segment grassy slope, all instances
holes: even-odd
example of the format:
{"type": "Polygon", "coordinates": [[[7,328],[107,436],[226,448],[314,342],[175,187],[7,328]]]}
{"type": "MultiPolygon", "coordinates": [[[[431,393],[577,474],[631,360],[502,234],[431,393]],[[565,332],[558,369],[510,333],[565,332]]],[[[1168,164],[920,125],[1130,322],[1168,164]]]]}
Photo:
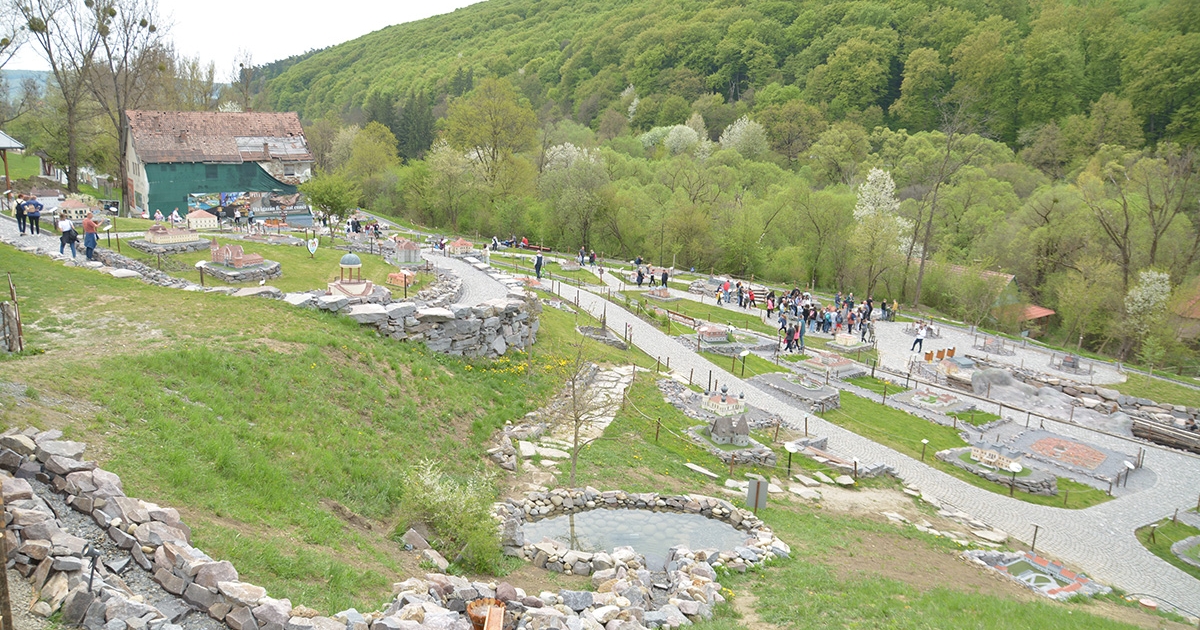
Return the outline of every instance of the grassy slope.
{"type": "Polygon", "coordinates": [[[1125,395],[1145,398],[1159,402],[1183,405],[1194,407],[1200,407],[1200,390],[1199,390],[1161,379],[1154,379],[1144,375],[1135,373],[1128,373],[1126,382],[1113,387],[1125,395]]]}
{"type": "MultiPolygon", "coordinates": [[[[280,302],[171,291],[58,265],[0,247],[0,264],[15,271],[30,346],[46,353],[0,362],[0,379],[31,386],[41,403],[3,398],[2,419],[5,426],[55,425],[92,444],[102,463],[122,476],[129,495],[180,507],[195,530],[195,544],[215,556],[233,561],[247,580],[266,586],[272,594],[332,612],[350,605],[375,608],[402,574],[400,550],[386,538],[396,517],[398,474],[419,457],[437,457],[455,475],[476,475],[483,469],[483,443],[499,425],[537,407],[561,379],[550,353],[535,352],[531,375],[517,361],[475,362],[427,353],[421,345],[385,342],[345,318],[289,307],[280,302]],[[96,409],[88,420],[76,420],[82,410],[96,409]],[[71,379],[44,378],[50,374],[71,374],[71,379]]],[[[553,310],[542,321],[544,347],[564,348],[571,317],[553,310]]]]}

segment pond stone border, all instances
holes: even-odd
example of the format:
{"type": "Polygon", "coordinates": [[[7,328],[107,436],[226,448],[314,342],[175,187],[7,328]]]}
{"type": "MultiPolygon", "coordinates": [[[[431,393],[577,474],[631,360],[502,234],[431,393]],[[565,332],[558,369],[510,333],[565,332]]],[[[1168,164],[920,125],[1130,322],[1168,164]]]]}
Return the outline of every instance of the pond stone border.
{"type": "Polygon", "coordinates": [[[526,558],[536,566],[555,572],[580,575],[595,575],[615,569],[617,559],[628,569],[644,569],[644,557],[635,553],[592,554],[569,550],[555,541],[526,542],[522,526],[525,522],[596,509],[640,509],[698,514],[729,524],[753,537],[752,541],[733,550],[698,551],[694,557],[716,568],[723,567],[739,572],[777,557],[789,557],[790,547],[774,535],[771,529],[749,511],[735,506],[726,500],[697,494],[663,495],[656,493],[630,493],[619,490],[601,491],[591,487],[570,489],[559,488],[545,492],[530,492],[523,499],[497,504],[496,515],[501,524],[501,542],[508,554],[526,558]]]}

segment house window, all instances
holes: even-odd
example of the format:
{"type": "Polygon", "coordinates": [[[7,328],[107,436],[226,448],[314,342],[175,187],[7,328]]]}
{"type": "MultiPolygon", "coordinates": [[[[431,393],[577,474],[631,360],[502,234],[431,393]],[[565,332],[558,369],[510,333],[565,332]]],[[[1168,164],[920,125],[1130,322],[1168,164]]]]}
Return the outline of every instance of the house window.
{"type": "Polygon", "coordinates": [[[218,179],[218,165],[206,165],[205,168],[206,179],[218,179]]]}
{"type": "Polygon", "coordinates": [[[285,164],[283,171],[285,176],[295,176],[296,172],[295,171],[295,166],[292,164],[285,164]]]}

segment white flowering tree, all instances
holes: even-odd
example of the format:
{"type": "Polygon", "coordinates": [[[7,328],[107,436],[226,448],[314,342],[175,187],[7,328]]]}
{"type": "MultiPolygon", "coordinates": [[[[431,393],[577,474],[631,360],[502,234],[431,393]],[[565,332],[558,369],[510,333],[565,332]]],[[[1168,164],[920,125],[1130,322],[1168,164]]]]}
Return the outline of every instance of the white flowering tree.
{"type": "Polygon", "coordinates": [[[903,261],[904,235],[911,231],[911,223],[898,215],[900,204],[895,194],[895,183],[888,172],[875,168],[870,171],[866,181],[859,186],[854,215],[856,224],[850,240],[864,264],[862,268],[867,287],[866,296],[872,296],[879,279],[884,272],[903,261]]]}
{"type": "Polygon", "coordinates": [[[734,149],[746,159],[755,159],[767,152],[769,146],[765,128],[759,123],[750,119],[746,116],[742,116],[726,128],[722,133],[719,139],[720,147],[734,149]]]}
{"type": "Polygon", "coordinates": [[[1170,275],[1165,272],[1149,269],[1139,272],[1137,284],[1129,290],[1125,298],[1125,329],[1128,333],[1126,350],[1136,346],[1140,347],[1139,358],[1151,368],[1162,360],[1165,354],[1165,342],[1153,334],[1162,322],[1171,293],[1170,275]]]}
{"type": "Polygon", "coordinates": [[[562,233],[576,237],[581,245],[590,248],[590,237],[594,225],[606,206],[608,196],[605,192],[609,179],[602,156],[596,151],[566,143],[549,148],[547,152],[547,162],[539,182],[539,189],[543,197],[551,203],[555,209],[553,220],[557,229],[562,233]]]}
{"type": "Polygon", "coordinates": [[[701,140],[700,135],[692,128],[685,125],[676,125],[671,127],[669,131],[663,140],[664,145],[672,155],[677,155],[691,151],[701,140]]]}

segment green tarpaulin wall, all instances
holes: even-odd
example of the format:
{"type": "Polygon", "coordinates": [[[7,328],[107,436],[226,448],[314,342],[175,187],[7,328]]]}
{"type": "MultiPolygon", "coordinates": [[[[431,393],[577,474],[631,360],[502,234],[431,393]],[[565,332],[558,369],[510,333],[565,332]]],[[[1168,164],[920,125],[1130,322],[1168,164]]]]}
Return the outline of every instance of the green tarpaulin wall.
{"type": "Polygon", "coordinates": [[[195,193],[247,192],[271,192],[279,194],[293,194],[297,192],[296,186],[280,182],[252,161],[239,164],[165,163],[146,164],[145,169],[149,184],[148,199],[137,199],[137,207],[150,211],[161,210],[165,215],[178,208],[181,214],[187,214],[188,194],[195,193]]]}

